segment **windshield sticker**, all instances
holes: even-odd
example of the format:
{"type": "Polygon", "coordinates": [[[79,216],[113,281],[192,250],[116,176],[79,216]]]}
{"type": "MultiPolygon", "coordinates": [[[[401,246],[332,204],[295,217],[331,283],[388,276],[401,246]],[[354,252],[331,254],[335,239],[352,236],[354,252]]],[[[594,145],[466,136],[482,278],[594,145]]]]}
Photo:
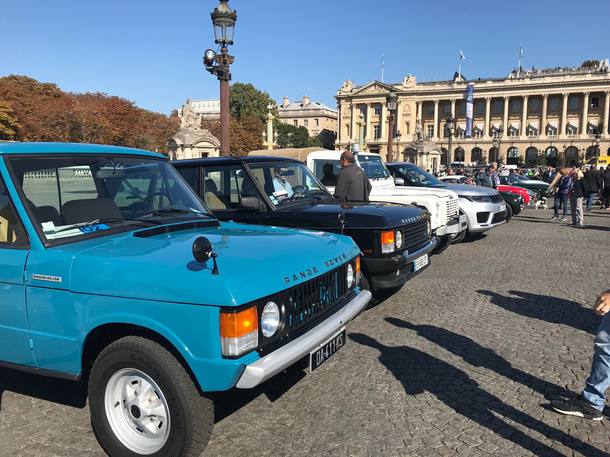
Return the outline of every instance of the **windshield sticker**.
{"type": "Polygon", "coordinates": [[[106,230],[110,228],[107,224],[96,224],[94,225],[89,225],[81,227],[78,227],[80,231],[85,234],[94,232],[102,230],[106,230]]]}
{"type": "Polygon", "coordinates": [[[276,197],[279,202],[280,200],[280,202],[289,198],[288,192],[285,190],[281,190],[279,191],[273,192],[272,196],[276,197]]]}
{"type": "Polygon", "coordinates": [[[278,204],[278,199],[273,195],[271,195],[270,198],[271,202],[275,205],[276,204],[278,204]]]}

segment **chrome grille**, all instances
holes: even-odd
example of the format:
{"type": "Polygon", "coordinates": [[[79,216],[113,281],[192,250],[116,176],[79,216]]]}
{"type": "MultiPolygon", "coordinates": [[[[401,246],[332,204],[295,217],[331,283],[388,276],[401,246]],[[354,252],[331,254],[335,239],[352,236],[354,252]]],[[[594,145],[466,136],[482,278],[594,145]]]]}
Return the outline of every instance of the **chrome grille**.
{"type": "Polygon", "coordinates": [[[405,249],[410,253],[419,249],[429,242],[430,238],[428,234],[428,223],[427,219],[423,219],[407,226],[401,227],[401,231],[403,240],[403,246],[400,250],[405,249]]]}
{"type": "Polygon", "coordinates": [[[459,202],[457,198],[450,198],[452,199],[448,199],[447,204],[447,213],[446,213],[448,218],[451,218],[456,215],[459,214],[459,202]]]}

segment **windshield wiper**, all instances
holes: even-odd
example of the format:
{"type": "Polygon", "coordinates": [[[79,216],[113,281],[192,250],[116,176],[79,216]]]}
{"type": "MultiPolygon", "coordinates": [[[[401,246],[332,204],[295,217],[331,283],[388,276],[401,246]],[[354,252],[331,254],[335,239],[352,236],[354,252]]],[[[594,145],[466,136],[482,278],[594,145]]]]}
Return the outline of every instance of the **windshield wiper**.
{"type": "Polygon", "coordinates": [[[155,210],[151,210],[146,213],[141,217],[154,216],[159,216],[171,214],[196,214],[196,215],[209,218],[212,217],[211,215],[195,209],[194,208],[180,207],[165,207],[167,208],[162,208],[155,210]]]}

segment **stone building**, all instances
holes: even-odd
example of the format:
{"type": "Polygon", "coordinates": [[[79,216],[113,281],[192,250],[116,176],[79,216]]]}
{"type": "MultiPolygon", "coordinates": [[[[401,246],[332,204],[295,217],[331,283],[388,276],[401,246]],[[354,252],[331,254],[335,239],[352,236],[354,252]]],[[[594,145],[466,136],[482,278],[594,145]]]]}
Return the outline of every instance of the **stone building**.
{"type": "Polygon", "coordinates": [[[213,157],[219,156],[220,141],[206,129],[201,128],[201,118],[195,111],[192,104],[193,103],[189,98],[178,112],[181,122],[181,126],[179,130],[168,142],[169,158],[172,160],[177,160],[190,158],[213,157]]]}
{"type": "Polygon", "coordinates": [[[600,141],[599,147],[601,155],[610,154],[609,122],[610,112],[610,72],[607,59],[594,67],[558,68],[540,70],[514,71],[504,78],[479,79],[467,81],[457,75],[450,81],[417,82],[415,76],[407,76],[401,83],[385,84],[375,80],[359,87],[347,80],[336,94],[339,111],[338,147],[343,148],[357,141],[362,128],[368,150],[387,155],[388,121],[387,96],[393,90],[398,97],[393,133],[393,153],[395,160],[406,160],[431,168],[436,145],[438,160],[447,162],[448,134],[445,128],[446,119],[451,113],[455,118],[455,127],[452,142],[452,160],[468,163],[482,163],[497,160],[507,163],[523,163],[540,164],[588,160],[595,156],[597,150],[596,141],[600,141]],[[465,91],[468,82],[474,83],[473,121],[471,138],[466,138],[466,114],[465,91]],[[426,141],[426,148],[419,147],[426,141]]]}
{"type": "Polygon", "coordinates": [[[278,118],[283,123],[293,125],[298,127],[303,126],[307,128],[310,136],[319,138],[324,147],[333,149],[337,131],[337,111],[319,102],[312,102],[309,97],[304,96],[302,100],[297,102],[290,102],[289,98],[284,96],[282,104],[278,108],[278,118]]]}
{"type": "Polygon", "coordinates": [[[191,100],[191,104],[195,113],[203,120],[220,120],[220,99],[203,99],[201,100],[191,100]]]}

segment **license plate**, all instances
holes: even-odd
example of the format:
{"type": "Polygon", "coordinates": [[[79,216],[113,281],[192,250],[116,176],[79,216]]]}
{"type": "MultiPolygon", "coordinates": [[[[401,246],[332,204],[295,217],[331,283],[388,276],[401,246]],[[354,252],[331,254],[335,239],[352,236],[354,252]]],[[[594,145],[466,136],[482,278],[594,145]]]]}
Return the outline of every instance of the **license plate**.
{"type": "Polygon", "coordinates": [[[345,327],[324,343],[317,349],[311,352],[310,353],[310,372],[312,372],[325,362],[346,344],[346,331],[345,327]]]}
{"type": "Polygon", "coordinates": [[[414,272],[419,270],[428,264],[429,259],[428,258],[428,254],[426,254],[418,258],[413,262],[414,264],[414,272]]]}

